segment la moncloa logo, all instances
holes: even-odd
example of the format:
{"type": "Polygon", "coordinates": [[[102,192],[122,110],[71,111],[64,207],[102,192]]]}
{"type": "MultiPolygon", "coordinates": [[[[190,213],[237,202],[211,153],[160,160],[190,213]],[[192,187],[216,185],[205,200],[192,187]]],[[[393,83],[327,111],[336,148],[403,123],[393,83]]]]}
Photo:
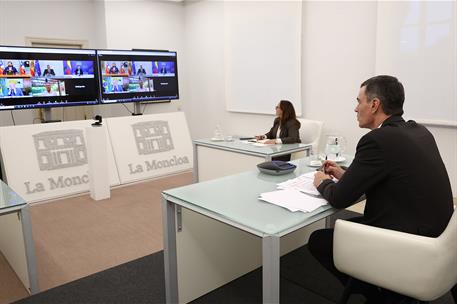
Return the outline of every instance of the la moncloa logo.
{"type": "Polygon", "coordinates": [[[39,167],[41,171],[52,170],[79,166],[87,164],[87,153],[83,131],[75,129],[51,131],[38,133],[33,135],[34,141],[39,167]]]}
{"type": "Polygon", "coordinates": [[[131,125],[133,130],[137,148],[138,154],[145,155],[169,151],[174,149],[172,138],[170,133],[170,129],[167,121],[148,121],[146,122],[141,122],[131,125]]]}

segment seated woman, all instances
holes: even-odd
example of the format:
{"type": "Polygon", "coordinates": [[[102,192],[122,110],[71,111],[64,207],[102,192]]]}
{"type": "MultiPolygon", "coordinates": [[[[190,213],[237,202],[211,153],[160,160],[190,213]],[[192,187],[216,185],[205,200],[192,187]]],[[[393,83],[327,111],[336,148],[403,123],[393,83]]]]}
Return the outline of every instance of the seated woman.
{"type": "MultiPolygon", "coordinates": [[[[296,118],[296,114],[293,106],[291,102],[286,100],[281,100],[276,107],[276,117],[274,121],[273,126],[269,132],[264,135],[260,135],[256,136],[256,140],[268,139],[263,143],[270,144],[283,144],[300,143],[299,131],[301,124],[296,118]]],[[[290,155],[285,155],[274,158],[274,160],[290,161],[290,155]]]]}

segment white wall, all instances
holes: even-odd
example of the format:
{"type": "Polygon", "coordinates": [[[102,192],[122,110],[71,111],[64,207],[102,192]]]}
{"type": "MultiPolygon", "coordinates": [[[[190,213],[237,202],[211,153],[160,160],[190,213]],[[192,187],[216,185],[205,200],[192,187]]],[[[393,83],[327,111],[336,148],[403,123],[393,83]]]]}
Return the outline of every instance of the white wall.
{"type": "MultiPolygon", "coordinates": [[[[374,73],[374,54],[376,3],[318,3],[308,2],[303,5],[303,33],[302,70],[303,76],[302,93],[303,97],[301,101],[292,101],[296,103],[301,102],[305,118],[326,120],[326,132],[337,132],[345,133],[350,141],[352,137],[357,137],[348,145],[353,147],[361,133],[357,126],[353,110],[359,84],[374,73]],[[348,19],[355,19],[355,22],[341,26],[348,19]],[[337,45],[345,44],[344,50],[337,45]],[[373,41],[367,42],[367,37],[373,41]]],[[[261,115],[227,112],[224,99],[224,39],[223,35],[224,29],[223,6],[221,2],[202,2],[186,4],[186,55],[188,59],[188,68],[192,73],[188,98],[191,106],[191,124],[193,137],[206,137],[211,135],[216,124],[220,123],[227,134],[239,134],[250,135],[265,132],[272,124],[274,108],[271,109],[272,115],[261,115]],[[208,123],[198,124],[203,119],[208,123]]]]}
{"type": "MultiPolygon", "coordinates": [[[[326,133],[341,133],[347,136],[351,147],[355,145],[363,131],[358,129],[353,110],[360,83],[374,73],[374,48],[376,25],[376,3],[332,3],[308,2],[303,5],[303,21],[302,100],[294,100],[294,104],[301,102],[305,118],[324,120],[326,124],[326,133]],[[347,20],[354,20],[349,25],[347,20]]],[[[188,103],[190,107],[190,121],[193,137],[211,137],[215,125],[221,123],[224,133],[250,135],[265,132],[272,124],[274,108],[271,109],[272,115],[261,115],[227,112],[224,97],[224,26],[223,3],[202,1],[186,4],[186,47],[187,67],[192,74],[187,81],[190,86],[188,93],[188,103]],[[205,120],[205,124],[197,123],[205,120]]]]}
{"type": "Polygon", "coordinates": [[[185,38],[185,60],[187,65],[185,76],[187,89],[187,102],[188,110],[186,111],[192,137],[195,138],[211,136],[216,124],[221,123],[224,129],[228,128],[230,121],[230,114],[225,111],[225,90],[224,67],[224,42],[223,3],[219,2],[191,2],[186,5],[185,14],[186,25],[184,34],[185,38]]]}
{"type": "MultiPolygon", "coordinates": [[[[1,14],[0,23],[0,44],[4,45],[25,46],[27,37],[40,38],[72,40],[86,40],[88,43],[88,47],[99,47],[98,41],[100,41],[98,20],[93,1],[0,1],[0,10],[1,14]]],[[[16,124],[32,124],[36,114],[36,110],[21,110],[17,111],[13,111],[16,124]]],[[[12,125],[11,113],[8,111],[0,111],[0,126],[12,125]]]]}
{"type": "MultiPolygon", "coordinates": [[[[101,48],[124,49],[138,48],[151,49],[168,49],[178,52],[178,72],[180,80],[180,100],[162,104],[149,105],[145,108],[147,113],[160,113],[181,110],[185,98],[184,81],[182,75],[185,71],[183,62],[184,28],[184,8],[181,2],[152,1],[31,1],[0,1],[0,11],[5,12],[0,19],[0,44],[24,46],[28,37],[83,40],[88,40],[87,48],[101,48]]],[[[94,113],[108,117],[130,115],[123,105],[104,105],[95,107],[94,113]]],[[[31,124],[36,114],[34,110],[13,111],[16,124],[31,124]]],[[[0,114],[0,126],[12,125],[11,113],[3,110],[0,114]]],[[[133,103],[126,106],[132,111],[133,103]]]]}
{"type": "Polygon", "coordinates": [[[87,40],[91,45],[95,43],[95,21],[93,5],[92,1],[3,1],[2,14],[4,32],[3,43],[14,45],[25,45],[25,37],[34,37],[64,39],[87,40]]]}
{"type": "MultiPolygon", "coordinates": [[[[345,136],[348,142],[347,153],[354,153],[356,145],[361,136],[369,130],[359,130],[354,109],[360,84],[375,74],[376,48],[377,2],[325,2],[303,2],[302,73],[302,101],[293,101],[302,103],[303,117],[325,121],[324,134],[339,134],[345,136]]],[[[185,84],[189,86],[186,103],[189,107],[188,118],[193,138],[211,137],[216,124],[220,124],[224,133],[232,135],[252,135],[267,131],[272,124],[273,116],[227,112],[225,104],[224,68],[224,13],[223,2],[200,1],[187,3],[185,11],[186,61],[189,73],[185,84]]],[[[457,129],[451,128],[429,127],[435,137],[448,171],[455,196],[457,196],[457,129]]]]}
{"type": "MultiPolygon", "coordinates": [[[[126,49],[135,48],[171,49],[178,52],[178,65],[180,93],[180,100],[165,104],[149,105],[145,113],[157,113],[181,110],[185,111],[193,138],[210,137],[216,125],[220,124],[224,132],[231,135],[251,135],[267,131],[272,124],[274,109],[270,109],[273,115],[261,115],[227,112],[225,99],[224,58],[225,41],[224,32],[224,6],[222,1],[187,1],[183,3],[170,1],[0,1],[0,11],[9,11],[0,20],[0,44],[11,45],[24,45],[26,36],[69,39],[88,40],[89,47],[126,49]],[[71,16],[82,16],[84,22],[76,18],[68,18],[64,12],[71,12],[71,16]],[[17,22],[18,15],[23,22],[17,22]]],[[[302,73],[302,100],[298,101],[302,105],[303,117],[325,121],[324,134],[341,134],[348,139],[347,153],[353,153],[360,136],[367,131],[358,128],[353,108],[360,83],[375,74],[376,48],[377,2],[325,2],[303,2],[302,73]]],[[[429,127],[436,139],[451,179],[454,195],[457,196],[457,128],[429,127]]],[[[96,106],[96,112],[106,116],[124,116],[129,114],[121,105],[96,106]]],[[[17,124],[32,123],[33,111],[13,111],[17,124]]],[[[12,124],[10,113],[3,111],[0,115],[0,126],[12,124]]]]}
{"type": "Polygon", "coordinates": [[[93,8],[94,12],[95,24],[95,40],[93,45],[90,46],[93,48],[102,49],[106,49],[107,47],[106,27],[105,8],[105,1],[103,0],[99,0],[101,1],[94,1],[93,8]]]}
{"type": "Polygon", "coordinates": [[[304,117],[324,121],[325,125],[324,135],[329,134],[341,134],[348,140],[347,149],[348,153],[354,153],[356,145],[360,137],[368,131],[359,129],[354,110],[360,84],[374,74],[376,19],[376,2],[308,2],[304,5],[303,62],[303,89],[304,117]]]}
{"type": "MultiPolygon", "coordinates": [[[[453,196],[457,197],[457,128],[426,126],[431,132],[434,136],[436,141],[442,158],[445,164],[450,180],[453,191],[453,196]]],[[[426,172],[423,173],[426,174],[426,172]]]]}
{"type": "MultiPolygon", "coordinates": [[[[146,114],[178,111],[182,109],[186,109],[186,96],[184,87],[185,81],[184,72],[185,74],[184,53],[184,7],[181,2],[163,1],[104,1],[106,38],[106,48],[111,49],[153,49],[177,51],[178,57],[178,72],[180,92],[180,100],[175,100],[170,103],[154,104],[148,105],[145,109],[146,114]]],[[[130,115],[123,105],[105,105],[97,106],[96,112],[105,117],[122,116],[130,115]]],[[[125,105],[133,112],[133,104],[125,105]]]]}

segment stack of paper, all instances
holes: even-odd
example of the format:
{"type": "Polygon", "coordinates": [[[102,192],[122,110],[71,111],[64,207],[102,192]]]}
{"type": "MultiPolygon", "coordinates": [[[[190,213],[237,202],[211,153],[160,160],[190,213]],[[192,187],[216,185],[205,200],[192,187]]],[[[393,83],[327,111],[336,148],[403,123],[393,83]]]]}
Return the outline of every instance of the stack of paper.
{"type": "Polygon", "coordinates": [[[308,212],[313,211],[323,205],[327,204],[327,201],[321,197],[319,193],[313,184],[314,176],[315,172],[310,172],[284,182],[277,185],[279,190],[260,194],[259,199],[288,209],[293,212],[297,211],[308,212]]]}
{"type": "Polygon", "coordinates": [[[291,189],[284,189],[286,190],[281,190],[263,193],[260,195],[259,199],[288,209],[293,212],[297,211],[308,212],[313,211],[323,205],[328,204],[326,200],[320,197],[311,196],[303,193],[299,191],[291,189]]]}
{"type": "Polygon", "coordinates": [[[282,183],[278,184],[278,189],[291,189],[303,192],[311,195],[320,196],[320,194],[313,184],[315,172],[310,172],[293,179],[291,179],[282,183]]]}

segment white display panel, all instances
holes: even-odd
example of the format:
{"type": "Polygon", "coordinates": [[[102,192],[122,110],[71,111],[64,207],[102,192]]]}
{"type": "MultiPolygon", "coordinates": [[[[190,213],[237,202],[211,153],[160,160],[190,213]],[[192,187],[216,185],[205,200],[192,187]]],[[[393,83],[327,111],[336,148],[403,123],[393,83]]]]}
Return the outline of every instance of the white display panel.
{"type": "Polygon", "coordinates": [[[226,1],[224,5],[225,45],[225,75],[226,103],[228,111],[271,114],[275,114],[275,105],[282,99],[290,100],[294,105],[297,115],[301,115],[301,55],[302,1],[226,1]]]}
{"type": "Polygon", "coordinates": [[[456,10],[456,1],[406,1],[404,2],[378,2],[378,16],[376,58],[376,74],[387,74],[396,76],[405,85],[405,117],[432,124],[449,125],[457,126],[457,54],[456,43],[457,39],[456,10]]]}
{"type": "MultiPolygon", "coordinates": [[[[4,127],[0,128],[0,147],[8,185],[20,195],[26,202],[33,202],[66,196],[87,191],[89,190],[89,183],[87,153],[87,145],[85,133],[85,128],[91,125],[91,121],[75,121],[59,123],[41,124],[4,127]]],[[[106,135],[107,146],[108,172],[111,186],[120,184],[109,139],[106,135]]]]}
{"type": "Polygon", "coordinates": [[[191,169],[193,166],[192,144],[184,113],[180,112],[126,117],[108,118],[107,123],[116,162],[120,178],[122,184],[155,177],[162,176],[191,169]]]}

